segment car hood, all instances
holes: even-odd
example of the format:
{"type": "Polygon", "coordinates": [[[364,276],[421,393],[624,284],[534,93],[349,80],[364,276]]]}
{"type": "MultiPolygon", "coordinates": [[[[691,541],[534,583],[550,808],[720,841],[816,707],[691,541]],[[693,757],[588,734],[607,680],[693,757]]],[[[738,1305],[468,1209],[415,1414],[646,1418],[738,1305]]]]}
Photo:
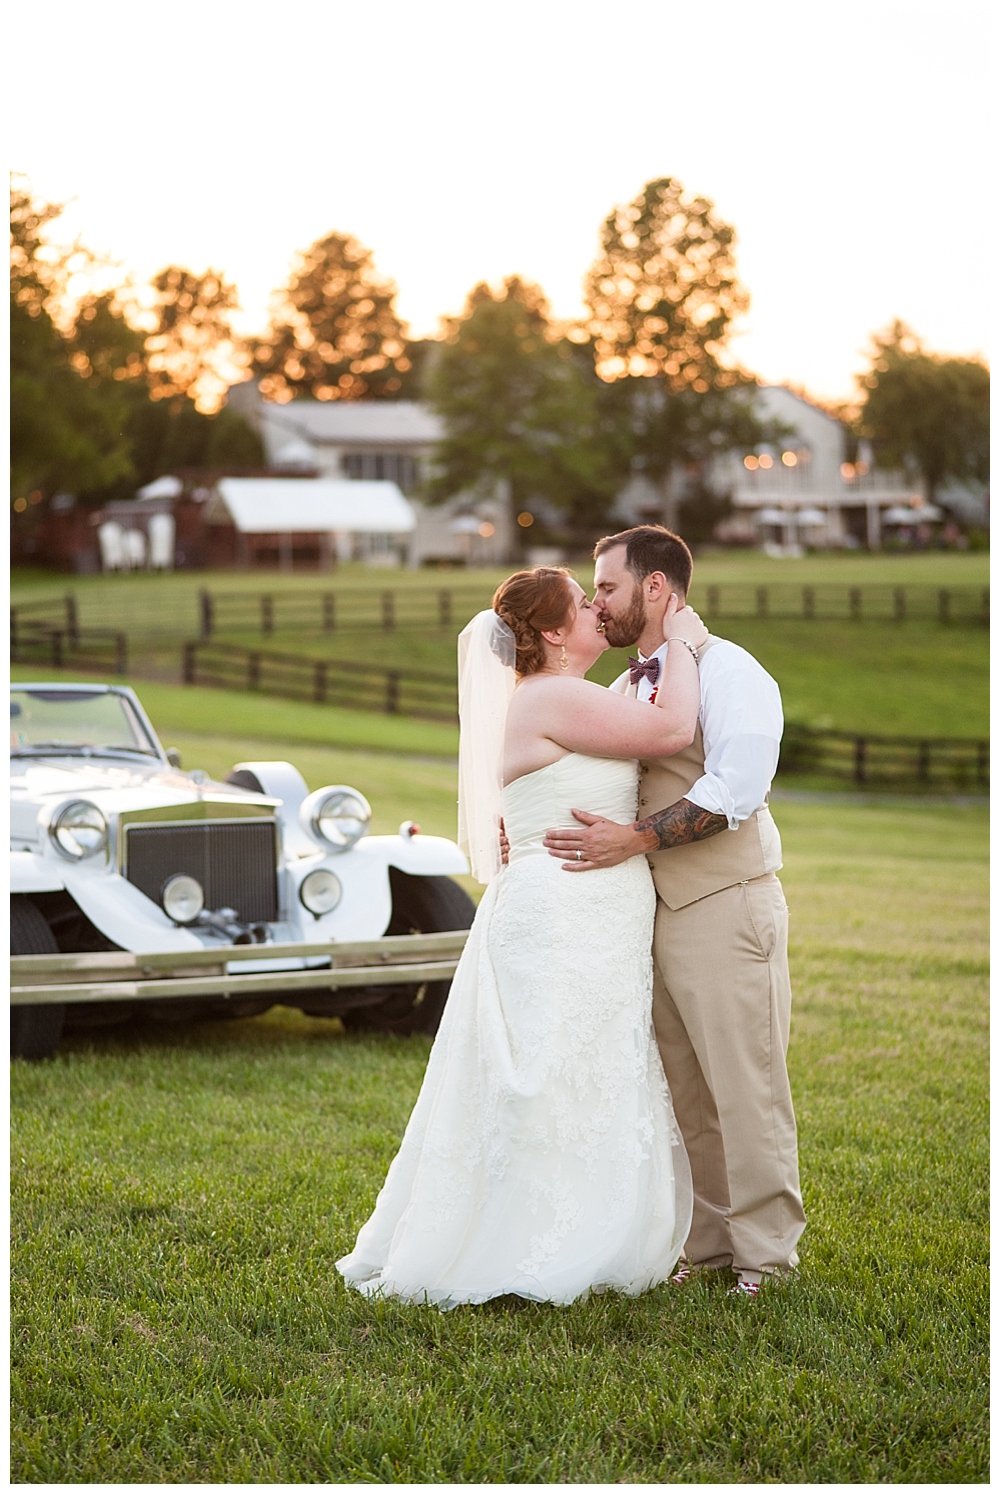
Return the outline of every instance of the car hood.
{"type": "Polygon", "coordinates": [[[208,798],[215,800],[221,797],[253,804],[273,805],[276,801],[227,784],[194,780],[191,776],[158,761],[147,764],[107,758],[30,758],[13,758],[11,762],[11,836],[13,843],[36,841],[39,820],[46,821],[49,812],[59,801],[79,797],[93,800],[109,816],[127,810],[176,805],[208,798]]]}

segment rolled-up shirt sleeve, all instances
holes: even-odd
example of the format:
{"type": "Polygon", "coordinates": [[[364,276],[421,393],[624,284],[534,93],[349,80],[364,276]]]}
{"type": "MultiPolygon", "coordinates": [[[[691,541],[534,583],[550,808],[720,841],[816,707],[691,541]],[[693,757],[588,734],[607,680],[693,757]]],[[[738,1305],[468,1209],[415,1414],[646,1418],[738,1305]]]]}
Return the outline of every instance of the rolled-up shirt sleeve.
{"type": "Polygon", "coordinates": [[[700,666],[702,698],[700,717],[705,754],[705,772],[684,797],[709,812],[725,815],[731,831],[764,806],[777,765],[784,718],[778,685],[746,650],[722,641],[707,652],[700,666]]]}

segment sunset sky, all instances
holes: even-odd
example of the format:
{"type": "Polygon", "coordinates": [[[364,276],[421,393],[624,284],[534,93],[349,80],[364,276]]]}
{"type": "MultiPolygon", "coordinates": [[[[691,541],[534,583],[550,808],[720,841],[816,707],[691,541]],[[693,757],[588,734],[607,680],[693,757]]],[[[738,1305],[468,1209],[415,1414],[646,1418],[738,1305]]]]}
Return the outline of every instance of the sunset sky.
{"type": "Polygon", "coordinates": [[[709,198],[738,232],[738,264],[753,301],[733,346],[740,361],[769,382],[792,382],[826,398],[849,395],[869,334],[899,315],[942,352],[985,352],[985,292],[993,234],[987,218],[986,3],[877,0],[717,0],[711,5],[652,0],[610,5],[587,0],[361,0],[296,0],[265,6],[257,0],[176,0],[166,8],[140,0],[50,0],[43,14],[21,6],[10,26],[19,61],[9,68],[11,161],[41,195],[69,203],[59,233],[109,255],[140,282],[168,262],[222,269],[240,288],[243,332],[263,327],[270,292],[286,278],[293,252],[332,228],[353,233],[374,250],[377,264],[399,287],[398,308],[416,334],[434,333],[440,314],[458,311],[473,283],[519,273],[541,283],[560,317],[579,314],[581,279],[596,251],[601,218],[654,177],[672,175],[709,198]]]}

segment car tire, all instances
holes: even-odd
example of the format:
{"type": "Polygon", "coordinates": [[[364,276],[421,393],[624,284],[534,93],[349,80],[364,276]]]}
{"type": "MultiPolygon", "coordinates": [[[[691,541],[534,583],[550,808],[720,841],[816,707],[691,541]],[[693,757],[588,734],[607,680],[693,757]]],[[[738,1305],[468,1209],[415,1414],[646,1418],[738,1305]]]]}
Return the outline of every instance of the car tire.
{"type": "MultiPolygon", "coordinates": [[[[392,916],[386,935],[443,932],[470,928],[477,908],[468,894],[448,876],[411,876],[391,866],[392,916]]],[[[433,1035],[438,1029],[451,986],[451,980],[408,986],[387,987],[384,1002],[348,1010],[341,1019],[346,1029],[356,1031],[379,1031],[405,1036],[421,1033],[433,1035]]]]}
{"type": "MultiPolygon", "coordinates": [[[[11,1057],[32,1061],[48,1059],[55,1055],[62,1033],[66,1010],[65,1003],[11,1007],[11,1057]]],[[[12,955],[55,954],[59,952],[56,939],[42,913],[26,896],[11,896],[10,917],[10,951],[12,955]]]]}

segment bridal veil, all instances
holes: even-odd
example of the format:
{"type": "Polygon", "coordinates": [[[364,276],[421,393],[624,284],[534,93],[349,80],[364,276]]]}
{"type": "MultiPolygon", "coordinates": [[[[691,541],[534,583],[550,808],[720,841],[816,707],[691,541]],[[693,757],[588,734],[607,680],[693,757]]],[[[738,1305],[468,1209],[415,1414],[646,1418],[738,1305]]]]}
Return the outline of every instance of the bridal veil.
{"type": "Polygon", "coordinates": [[[502,811],[504,737],[507,713],[516,683],[516,645],[512,629],[490,608],[477,614],[462,631],[458,640],[460,739],[459,754],[459,846],[469,857],[472,874],[480,883],[488,884],[501,868],[499,837],[502,811]]]}

